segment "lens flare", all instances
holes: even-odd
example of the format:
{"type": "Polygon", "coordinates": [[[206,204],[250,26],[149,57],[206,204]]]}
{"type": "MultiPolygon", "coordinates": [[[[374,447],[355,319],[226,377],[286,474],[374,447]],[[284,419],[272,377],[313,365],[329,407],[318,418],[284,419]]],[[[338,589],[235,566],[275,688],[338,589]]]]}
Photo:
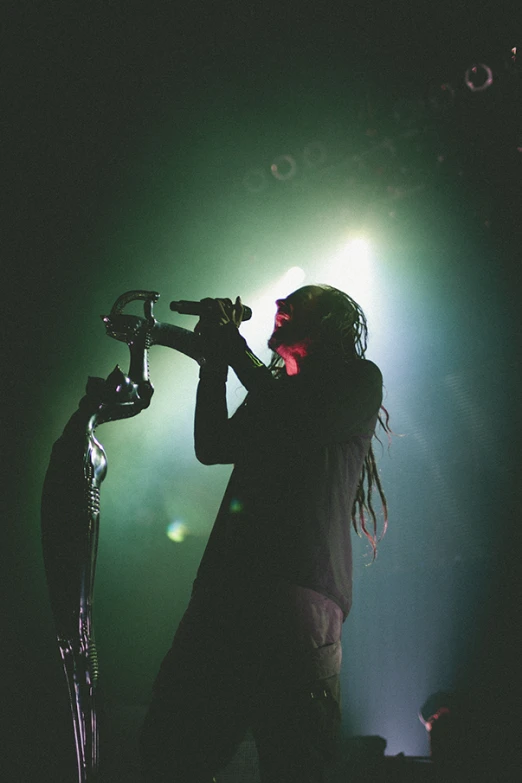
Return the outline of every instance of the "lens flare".
{"type": "Polygon", "coordinates": [[[190,532],[188,528],[182,521],[176,520],[168,524],[166,532],[168,538],[172,541],[176,543],[182,543],[190,532]]]}

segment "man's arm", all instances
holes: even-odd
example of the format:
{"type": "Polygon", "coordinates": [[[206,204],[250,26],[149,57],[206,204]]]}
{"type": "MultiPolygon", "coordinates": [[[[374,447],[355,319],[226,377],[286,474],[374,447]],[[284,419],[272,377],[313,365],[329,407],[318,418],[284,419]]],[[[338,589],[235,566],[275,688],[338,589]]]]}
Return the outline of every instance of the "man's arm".
{"type": "MultiPolygon", "coordinates": [[[[201,366],[196,401],[194,436],[196,458],[206,465],[232,463],[236,461],[242,440],[246,435],[242,430],[242,413],[239,409],[229,420],[226,398],[226,383],[228,367],[223,360],[208,360],[201,366]]],[[[232,326],[236,333],[232,335],[232,348],[228,343],[229,361],[236,374],[249,393],[253,395],[267,393],[276,382],[269,370],[250,350],[245,340],[239,334],[236,327],[232,326]]]]}
{"type": "Polygon", "coordinates": [[[236,374],[249,393],[261,393],[273,385],[274,379],[270,371],[252,352],[238,330],[241,318],[236,322],[227,316],[233,303],[220,300],[223,304],[220,319],[213,323],[200,322],[199,331],[207,359],[202,362],[196,400],[194,436],[196,458],[206,465],[232,463],[236,461],[241,441],[241,411],[237,411],[233,418],[229,420],[226,399],[226,383],[229,365],[233,368],[236,374]]]}
{"type": "Polygon", "coordinates": [[[226,385],[227,369],[226,365],[203,366],[200,371],[200,378],[197,390],[194,429],[194,441],[196,458],[203,464],[208,465],[233,463],[235,459],[235,449],[228,414],[226,395],[226,385]]]}

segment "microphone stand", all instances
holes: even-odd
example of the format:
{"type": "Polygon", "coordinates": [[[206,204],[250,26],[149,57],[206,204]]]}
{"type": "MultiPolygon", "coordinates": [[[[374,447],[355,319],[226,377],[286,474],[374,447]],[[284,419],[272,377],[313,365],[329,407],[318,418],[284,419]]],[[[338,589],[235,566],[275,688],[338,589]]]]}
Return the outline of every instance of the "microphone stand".
{"type": "MultiPolygon", "coordinates": [[[[200,336],[184,328],[168,323],[156,321],[152,315],[152,305],[145,301],[145,314],[149,327],[149,347],[153,345],[161,345],[172,348],[188,356],[201,364],[205,362],[200,336]]],[[[102,316],[108,336],[129,344],[137,338],[144,326],[144,319],[136,316],[123,314],[123,309],[127,303],[139,298],[140,291],[130,291],[120,296],[111,310],[109,316],[102,316]]],[[[159,298],[159,294],[155,292],[149,292],[156,297],[155,302],[159,298]]]]}
{"type": "Polygon", "coordinates": [[[43,487],[41,507],[42,546],[51,607],[68,690],[76,748],[78,783],[93,783],[98,780],[99,758],[99,738],[96,714],[96,689],[98,674],[98,662],[92,620],[92,609],[100,514],[100,488],[106,474],[107,460],[104,448],[95,435],[96,428],[107,422],[133,417],[149,406],[154,390],[149,378],[148,351],[154,343],[177,349],[199,362],[203,361],[198,335],[170,324],[159,324],[153,317],[153,305],[159,298],[159,293],[148,291],[130,291],[117,298],[109,316],[103,317],[109,335],[126,342],[130,350],[130,365],[127,375],[117,365],[107,378],[89,377],[86,392],[53,448],[43,487]],[[126,304],[137,299],[144,302],[144,318],[122,314],[126,304]]]}

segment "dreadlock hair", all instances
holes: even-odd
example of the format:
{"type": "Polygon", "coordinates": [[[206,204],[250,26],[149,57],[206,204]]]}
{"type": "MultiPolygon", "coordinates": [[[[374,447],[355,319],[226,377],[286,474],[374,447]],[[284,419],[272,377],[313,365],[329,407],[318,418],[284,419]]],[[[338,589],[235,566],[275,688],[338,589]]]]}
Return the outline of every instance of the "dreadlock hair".
{"type": "MultiPolygon", "coordinates": [[[[343,291],[328,285],[309,285],[297,290],[301,293],[316,296],[319,319],[315,353],[320,352],[323,359],[346,363],[365,358],[368,340],[368,330],[366,317],[360,305],[343,291]]],[[[388,524],[388,509],[386,497],[380,479],[372,443],[364,460],[351,514],[351,523],[357,535],[364,534],[369,541],[372,552],[372,561],[376,557],[378,544],[386,532],[388,524]],[[382,533],[378,533],[377,515],[373,505],[374,489],[379,493],[383,514],[383,522],[382,533]]],[[[268,367],[277,378],[284,373],[284,361],[278,354],[274,354],[268,367]]],[[[385,407],[381,406],[377,421],[390,439],[392,432],[389,423],[389,414],[385,407]]],[[[381,443],[380,439],[374,434],[375,438],[381,443]]]]}

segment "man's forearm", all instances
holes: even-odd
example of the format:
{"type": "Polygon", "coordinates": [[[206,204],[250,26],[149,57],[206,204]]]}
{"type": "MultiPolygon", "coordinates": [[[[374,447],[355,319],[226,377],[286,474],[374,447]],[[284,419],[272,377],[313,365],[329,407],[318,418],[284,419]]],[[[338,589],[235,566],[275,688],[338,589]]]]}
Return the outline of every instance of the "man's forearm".
{"type": "Polygon", "coordinates": [[[161,345],[172,348],[188,356],[201,364],[203,360],[203,353],[202,342],[200,336],[191,331],[172,324],[157,321],[152,330],[152,345],[161,345]]]}
{"type": "Polygon", "coordinates": [[[252,352],[244,338],[233,324],[228,324],[222,328],[226,338],[226,356],[228,363],[232,368],[243,385],[249,393],[261,392],[271,387],[274,383],[274,379],[270,371],[262,361],[252,352]]]}
{"type": "Polygon", "coordinates": [[[228,414],[226,398],[226,386],[227,368],[219,365],[203,365],[200,372],[200,379],[197,390],[194,427],[194,440],[196,458],[205,465],[233,463],[233,455],[231,450],[228,414]]]}

